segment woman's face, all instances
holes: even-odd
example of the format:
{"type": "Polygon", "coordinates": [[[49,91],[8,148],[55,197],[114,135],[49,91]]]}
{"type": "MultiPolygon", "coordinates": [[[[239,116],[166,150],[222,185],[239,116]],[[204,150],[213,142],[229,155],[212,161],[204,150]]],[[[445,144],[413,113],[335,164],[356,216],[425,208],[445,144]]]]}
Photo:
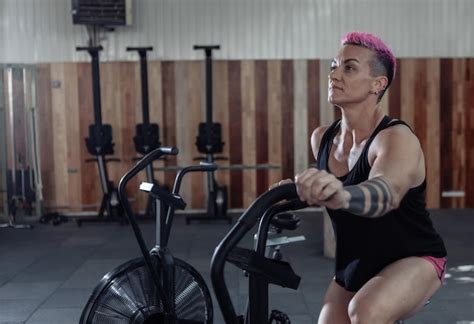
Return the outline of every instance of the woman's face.
{"type": "Polygon", "coordinates": [[[376,77],[371,76],[371,72],[369,62],[374,59],[374,55],[372,51],[363,47],[351,45],[344,45],[335,58],[331,61],[330,72],[328,76],[328,101],[332,104],[340,106],[347,104],[360,103],[365,101],[371,96],[376,99],[376,96],[372,93],[377,91],[376,77]]]}

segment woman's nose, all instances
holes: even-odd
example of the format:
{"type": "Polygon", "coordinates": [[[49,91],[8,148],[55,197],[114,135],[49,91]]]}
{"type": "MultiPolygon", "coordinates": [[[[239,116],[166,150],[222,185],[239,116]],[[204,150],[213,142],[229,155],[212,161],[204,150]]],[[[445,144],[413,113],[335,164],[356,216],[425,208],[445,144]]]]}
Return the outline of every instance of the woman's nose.
{"type": "Polygon", "coordinates": [[[333,67],[335,68],[332,68],[328,75],[328,77],[330,80],[335,79],[339,79],[340,77],[339,69],[337,67],[333,67]]]}

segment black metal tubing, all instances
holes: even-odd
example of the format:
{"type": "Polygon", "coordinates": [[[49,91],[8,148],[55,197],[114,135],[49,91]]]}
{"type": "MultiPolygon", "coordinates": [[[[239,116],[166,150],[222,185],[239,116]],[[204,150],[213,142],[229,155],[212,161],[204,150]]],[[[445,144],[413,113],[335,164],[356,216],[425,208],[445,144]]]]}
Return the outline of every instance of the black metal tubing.
{"type": "Polygon", "coordinates": [[[213,121],[213,95],[212,97],[213,89],[212,60],[212,50],[219,50],[221,46],[217,45],[195,45],[194,48],[196,50],[204,50],[205,52],[206,65],[205,66],[206,71],[205,75],[206,85],[206,121],[208,128],[208,142],[210,142],[209,133],[210,127],[213,121]]]}
{"type": "MultiPolygon", "coordinates": [[[[184,175],[190,172],[209,172],[217,170],[217,165],[213,164],[200,164],[202,165],[190,166],[186,167],[180,170],[176,176],[174,184],[172,191],[173,194],[178,195],[184,175]]],[[[167,246],[169,239],[172,226],[172,220],[173,222],[175,208],[169,206],[165,223],[166,229],[166,235],[163,243],[167,246]]]]}
{"type": "Polygon", "coordinates": [[[165,205],[173,207],[175,209],[179,209],[184,210],[186,207],[186,202],[178,195],[171,193],[166,189],[156,184],[153,184],[149,192],[149,193],[153,198],[158,199],[161,201],[165,203],[165,205]]]}
{"type": "MultiPolygon", "coordinates": [[[[212,69],[212,50],[220,50],[220,45],[194,45],[193,48],[195,50],[204,50],[206,63],[205,67],[206,93],[206,119],[207,127],[206,132],[207,142],[211,144],[211,126],[213,122],[213,92],[212,69]]],[[[214,172],[208,172],[207,174],[208,192],[209,190],[208,203],[208,214],[212,216],[216,215],[216,211],[214,209],[214,203],[213,199],[215,196],[216,186],[216,182],[214,176],[214,172]]],[[[206,161],[213,164],[214,160],[213,154],[206,154],[206,161]]]]}
{"type": "MultiPolygon", "coordinates": [[[[248,310],[248,323],[267,323],[268,321],[269,308],[268,303],[268,289],[269,285],[267,281],[251,273],[249,275],[248,310]]],[[[269,208],[260,219],[257,235],[257,240],[256,253],[260,255],[264,256],[269,228],[273,217],[279,213],[286,211],[306,208],[307,204],[297,199],[286,202],[282,202],[274,205],[269,208]]]]}
{"type": "MultiPolygon", "coordinates": [[[[143,256],[147,265],[151,272],[152,277],[159,292],[162,296],[167,296],[153,267],[149,252],[138,224],[135,218],[126,194],[126,186],[128,182],[149,164],[163,155],[177,155],[179,151],[176,147],[160,147],[147,154],[130,169],[120,180],[118,188],[118,196],[129,220],[143,256]]],[[[165,311],[168,312],[172,311],[170,301],[166,300],[163,300],[165,311]]]]}
{"type": "MultiPolygon", "coordinates": [[[[216,248],[213,255],[211,263],[211,278],[215,293],[218,302],[226,324],[240,324],[237,316],[224,279],[224,268],[228,255],[237,245],[251,228],[256,224],[263,213],[274,204],[285,199],[289,200],[298,198],[295,184],[286,184],[277,187],[260,195],[244,213],[216,248]]],[[[257,303],[260,301],[249,301],[257,303]]],[[[306,207],[304,204],[300,208],[306,207]]]]}
{"type": "Polygon", "coordinates": [[[76,51],[86,51],[90,54],[91,58],[92,79],[93,85],[92,89],[93,91],[93,101],[94,115],[96,130],[102,126],[101,103],[100,78],[100,74],[99,53],[104,48],[101,46],[94,47],[76,47],[76,51]]]}
{"type": "MultiPolygon", "coordinates": [[[[75,47],[77,51],[87,51],[91,57],[92,86],[93,98],[94,120],[93,135],[96,140],[102,136],[103,127],[101,109],[100,71],[100,67],[99,52],[103,50],[102,46],[79,47],[75,47]]],[[[110,220],[114,217],[110,203],[111,188],[109,186],[109,178],[106,166],[107,161],[104,157],[104,153],[100,155],[96,155],[98,166],[101,185],[103,193],[103,197],[100,210],[99,211],[98,219],[102,218],[105,209],[110,220]]],[[[81,220],[78,224],[83,221],[95,221],[90,219],[88,220],[81,220]]]]}
{"type": "MultiPolygon", "coordinates": [[[[207,142],[210,143],[211,141],[211,126],[213,122],[213,93],[212,58],[212,50],[219,50],[221,46],[217,45],[194,45],[194,50],[205,50],[205,69],[206,103],[206,108],[207,138],[207,142]]],[[[213,159],[212,155],[207,154],[207,162],[213,163],[213,159]]]]}
{"type": "Polygon", "coordinates": [[[307,204],[303,202],[298,199],[294,199],[287,202],[284,202],[274,205],[267,210],[260,220],[260,221],[257,233],[257,241],[256,252],[260,255],[264,255],[265,253],[266,244],[269,228],[272,220],[276,214],[287,211],[294,210],[302,209],[307,207],[307,204]]]}
{"type": "Polygon", "coordinates": [[[148,84],[147,61],[147,51],[152,51],[154,47],[127,47],[126,50],[129,51],[137,51],[140,57],[141,92],[142,94],[142,113],[143,119],[142,123],[145,125],[149,125],[149,101],[148,84]]]}
{"type": "MultiPolygon", "coordinates": [[[[149,110],[149,93],[148,80],[147,57],[147,52],[153,50],[153,47],[149,47],[127,47],[126,50],[127,52],[134,51],[138,52],[140,59],[140,68],[141,86],[142,108],[142,123],[146,129],[150,125],[149,110]]],[[[152,183],[156,183],[155,182],[152,163],[146,167],[146,172],[148,181],[152,183]]],[[[146,214],[154,214],[154,209],[152,200],[149,197],[147,204],[146,214]]]]}

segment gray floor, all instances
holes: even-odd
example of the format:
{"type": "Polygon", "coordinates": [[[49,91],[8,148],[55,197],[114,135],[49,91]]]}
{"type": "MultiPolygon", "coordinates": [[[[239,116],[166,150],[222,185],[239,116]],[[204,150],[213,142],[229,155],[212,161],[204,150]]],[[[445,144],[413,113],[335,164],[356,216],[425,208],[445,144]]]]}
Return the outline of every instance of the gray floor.
{"type": "MultiPolygon", "coordinates": [[[[111,224],[85,224],[80,228],[69,222],[56,227],[37,224],[33,230],[0,229],[0,323],[55,324],[78,323],[82,309],[95,285],[105,273],[124,262],[137,256],[139,252],[130,227],[111,224]]],[[[407,323],[474,324],[474,258],[473,241],[474,215],[473,210],[433,210],[433,221],[445,240],[449,253],[448,277],[445,285],[432,300],[431,304],[407,323]]],[[[331,277],[332,261],[322,256],[322,216],[304,214],[301,226],[293,235],[304,234],[308,240],[287,246],[284,250],[284,256],[302,278],[300,288],[296,291],[275,287],[271,287],[271,307],[287,312],[295,324],[316,323],[324,291],[331,277]]],[[[186,227],[182,214],[176,218],[171,245],[175,255],[191,263],[202,273],[205,279],[209,282],[209,261],[215,246],[229,228],[227,224],[194,224],[186,227]]],[[[230,265],[229,273],[231,293],[237,305],[245,304],[246,280],[239,270],[230,265]]],[[[154,227],[151,222],[141,224],[148,242],[152,242],[154,227]]],[[[215,323],[223,323],[220,312],[215,303],[215,323]]]]}

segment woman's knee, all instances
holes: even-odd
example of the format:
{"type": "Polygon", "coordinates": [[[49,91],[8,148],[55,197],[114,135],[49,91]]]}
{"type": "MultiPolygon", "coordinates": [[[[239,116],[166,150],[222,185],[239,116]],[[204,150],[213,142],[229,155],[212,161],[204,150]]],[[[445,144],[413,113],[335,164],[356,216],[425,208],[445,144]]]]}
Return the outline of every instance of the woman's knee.
{"type": "Polygon", "coordinates": [[[337,305],[333,303],[325,303],[322,308],[318,320],[318,324],[332,324],[336,323],[341,324],[350,324],[351,322],[348,316],[346,307],[341,307],[341,305],[337,305]]]}
{"type": "Polygon", "coordinates": [[[321,310],[318,322],[320,324],[332,324],[337,323],[346,324],[344,323],[350,324],[350,320],[347,311],[347,307],[354,294],[353,292],[349,292],[340,286],[333,280],[330,284],[326,293],[324,300],[324,304],[321,310]]]}
{"type": "Polygon", "coordinates": [[[369,301],[365,300],[361,298],[354,297],[351,301],[348,306],[347,312],[351,322],[351,324],[362,324],[385,323],[390,323],[390,319],[387,317],[387,313],[384,309],[369,301]]]}

